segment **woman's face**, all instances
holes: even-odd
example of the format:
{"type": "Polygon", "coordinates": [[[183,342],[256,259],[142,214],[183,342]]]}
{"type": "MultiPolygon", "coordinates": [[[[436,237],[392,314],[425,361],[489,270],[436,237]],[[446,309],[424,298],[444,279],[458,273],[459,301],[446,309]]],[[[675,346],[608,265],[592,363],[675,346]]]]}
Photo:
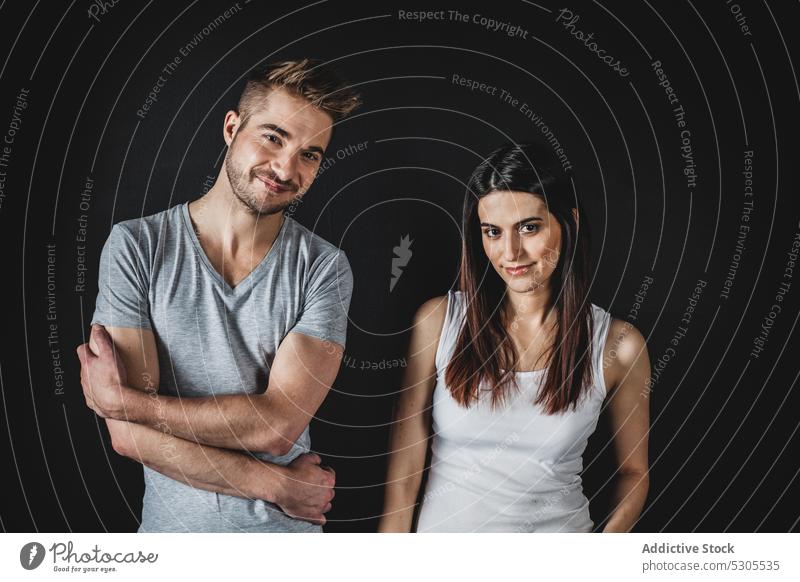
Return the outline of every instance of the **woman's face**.
{"type": "Polygon", "coordinates": [[[511,291],[527,292],[541,288],[549,289],[551,276],[558,264],[561,245],[561,227],[554,215],[549,212],[545,203],[541,197],[526,192],[508,191],[494,191],[479,200],[477,210],[481,226],[483,246],[487,256],[495,269],[511,291]]]}

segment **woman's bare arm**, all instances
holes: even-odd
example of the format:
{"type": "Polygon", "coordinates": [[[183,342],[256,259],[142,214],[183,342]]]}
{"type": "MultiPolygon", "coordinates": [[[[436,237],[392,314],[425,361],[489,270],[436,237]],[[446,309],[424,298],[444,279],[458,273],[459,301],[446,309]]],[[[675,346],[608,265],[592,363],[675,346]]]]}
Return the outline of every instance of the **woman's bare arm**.
{"type": "Polygon", "coordinates": [[[607,342],[613,342],[615,357],[608,359],[611,368],[608,375],[613,379],[609,391],[609,415],[618,465],[618,475],[615,492],[613,512],[603,531],[605,533],[630,531],[638,520],[647,497],[649,486],[648,440],[650,426],[649,407],[650,379],[650,363],[645,340],[641,333],[633,326],[620,320],[613,321],[607,342]]]}
{"type": "Polygon", "coordinates": [[[401,391],[396,404],[391,432],[383,514],[378,527],[378,532],[410,532],[412,525],[412,520],[423,472],[427,450],[432,395],[436,380],[435,357],[447,307],[447,296],[431,299],[421,306],[415,315],[408,352],[407,365],[404,374],[401,391]]]}

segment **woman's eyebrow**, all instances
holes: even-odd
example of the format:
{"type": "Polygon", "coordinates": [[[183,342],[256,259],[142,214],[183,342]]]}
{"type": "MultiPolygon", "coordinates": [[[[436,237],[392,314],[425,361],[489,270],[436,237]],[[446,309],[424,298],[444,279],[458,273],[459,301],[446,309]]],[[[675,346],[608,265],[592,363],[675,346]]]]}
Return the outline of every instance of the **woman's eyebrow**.
{"type": "MultiPolygon", "coordinates": [[[[543,218],[538,216],[532,216],[515,223],[515,226],[518,226],[528,222],[543,221],[543,218]]],[[[493,227],[497,228],[497,226],[493,224],[489,223],[482,222],[479,224],[483,227],[485,226],[489,227],[493,227]]]]}

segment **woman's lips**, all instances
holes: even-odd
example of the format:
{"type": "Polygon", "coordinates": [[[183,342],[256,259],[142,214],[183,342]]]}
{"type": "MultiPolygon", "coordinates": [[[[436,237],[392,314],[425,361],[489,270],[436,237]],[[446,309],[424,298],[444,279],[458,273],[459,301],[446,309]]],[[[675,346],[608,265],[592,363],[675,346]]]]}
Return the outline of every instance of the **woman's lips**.
{"type": "Polygon", "coordinates": [[[513,276],[520,276],[526,274],[529,270],[532,264],[524,265],[514,267],[505,267],[506,272],[513,276]]]}

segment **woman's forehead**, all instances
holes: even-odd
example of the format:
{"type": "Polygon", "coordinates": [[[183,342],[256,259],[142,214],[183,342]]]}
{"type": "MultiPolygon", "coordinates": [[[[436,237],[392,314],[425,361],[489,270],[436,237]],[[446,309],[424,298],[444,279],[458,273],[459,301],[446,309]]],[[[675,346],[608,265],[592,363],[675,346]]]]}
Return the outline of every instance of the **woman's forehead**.
{"type": "Polygon", "coordinates": [[[525,192],[511,191],[495,191],[479,199],[478,210],[480,218],[492,218],[499,221],[513,223],[523,218],[534,216],[545,218],[548,211],[547,205],[541,196],[525,192]]]}

